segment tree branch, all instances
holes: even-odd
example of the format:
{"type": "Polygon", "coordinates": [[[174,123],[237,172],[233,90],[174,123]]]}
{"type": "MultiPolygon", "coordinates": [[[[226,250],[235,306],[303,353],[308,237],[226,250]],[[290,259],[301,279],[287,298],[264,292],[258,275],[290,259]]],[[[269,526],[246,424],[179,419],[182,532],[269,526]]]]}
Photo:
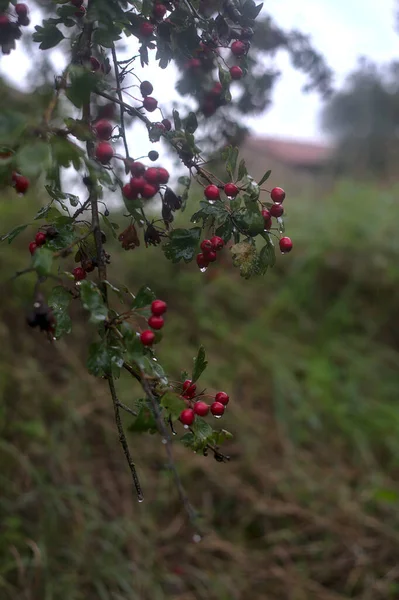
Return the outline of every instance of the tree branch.
{"type": "Polygon", "coordinates": [[[124,116],[125,110],[123,104],[123,98],[121,88],[121,84],[119,71],[116,52],[115,47],[115,43],[112,46],[112,53],[115,75],[117,87],[117,91],[118,97],[120,101],[120,130],[122,137],[124,145],[125,150],[126,158],[129,158],[129,151],[127,142],[126,137],[125,125],[124,116]]]}

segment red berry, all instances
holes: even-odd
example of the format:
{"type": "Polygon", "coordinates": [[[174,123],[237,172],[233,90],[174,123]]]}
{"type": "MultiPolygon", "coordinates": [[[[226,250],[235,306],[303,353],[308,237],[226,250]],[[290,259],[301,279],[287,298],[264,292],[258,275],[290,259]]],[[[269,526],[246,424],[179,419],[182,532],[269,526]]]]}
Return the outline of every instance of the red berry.
{"type": "Polygon", "coordinates": [[[168,119],[164,119],[163,118],[162,123],[167,131],[170,131],[172,127],[172,124],[170,120],[168,119]]]}
{"type": "Polygon", "coordinates": [[[136,199],[138,195],[132,188],[130,183],[128,183],[124,185],[122,189],[122,192],[125,198],[132,200],[136,199]]]}
{"type": "Polygon", "coordinates": [[[130,167],[131,172],[134,176],[138,177],[144,174],[146,169],[145,165],[140,162],[133,162],[130,167]]]}
{"type": "Polygon", "coordinates": [[[208,99],[202,104],[201,109],[205,117],[209,117],[213,115],[216,111],[216,107],[215,103],[212,100],[208,99]]]}
{"type": "Polygon", "coordinates": [[[35,238],[35,243],[38,245],[36,246],[41,246],[44,244],[45,244],[47,237],[45,233],[39,231],[38,233],[37,231],[35,238]]]}
{"type": "Polygon", "coordinates": [[[170,176],[168,171],[164,168],[160,167],[159,169],[158,167],[158,181],[160,184],[164,184],[168,183],[169,179],[170,176]]]}
{"type": "Polygon", "coordinates": [[[282,205],[280,204],[273,204],[270,209],[270,213],[272,217],[276,217],[276,218],[280,217],[284,213],[284,209],[282,205]]]}
{"type": "Polygon", "coordinates": [[[87,275],[86,271],[81,267],[75,267],[72,272],[72,273],[74,277],[75,281],[81,281],[85,279],[87,275]]]}
{"type": "Polygon", "coordinates": [[[186,64],[186,68],[195,70],[199,68],[201,68],[202,64],[200,60],[196,58],[191,58],[186,64]]]}
{"type": "Polygon", "coordinates": [[[19,18],[20,17],[26,17],[28,13],[28,7],[26,4],[22,3],[17,3],[15,6],[15,11],[19,18]]]}
{"type": "Polygon", "coordinates": [[[284,237],[280,239],[279,244],[280,249],[283,254],[288,253],[292,250],[293,244],[290,238],[288,237],[284,237]]]}
{"type": "Polygon", "coordinates": [[[151,346],[153,343],[155,339],[155,335],[152,331],[148,330],[146,330],[141,333],[140,337],[141,343],[145,346],[151,346]]]}
{"type": "Polygon", "coordinates": [[[230,74],[232,79],[235,80],[239,80],[241,79],[243,75],[243,71],[239,66],[235,65],[230,68],[230,74]]]}
{"type": "Polygon", "coordinates": [[[79,7],[82,6],[83,2],[83,0],[70,0],[71,4],[75,6],[75,7],[79,7]]]}
{"type": "Polygon", "coordinates": [[[100,70],[101,66],[101,65],[97,58],[93,56],[91,56],[90,59],[90,63],[91,69],[92,71],[96,71],[100,70]]]}
{"type": "Polygon", "coordinates": [[[143,189],[146,184],[146,180],[142,177],[132,177],[130,181],[130,188],[132,192],[133,193],[137,195],[142,192],[143,189]]]}
{"type": "Polygon", "coordinates": [[[158,182],[158,169],[154,167],[149,167],[144,174],[144,177],[147,182],[153,184],[157,184],[158,182]]]}
{"type": "Polygon", "coordinates": [[[216,96],[220,96],[223,90],[222,84],[220,82],[216,82],[218,83],[215,83],[211,90],[211,94],[216,96]]]}
{"type": "Polygon", "coordinates": [[[239,191],[238,187],[234,184],[233,183],[229,183],[224,186],[224,190],[225,194],[229,197],[235,197],[238,195],[239,191]]]}
{"type": "Polygon", "coordinates": [[[4,28],[8,26],[10,22],[8,16],[4,14],[1,14],[0,17],[0,27],[4,27],[4,28]]]}
{"type": "Polygon", "coordinates": [[[238,41],[233,42],[230,48],[234,56],[238,56],[240,57],[246,54],[248,46],[244,43],[242,41],[236,40],[238,41]]]}
{"type": "Polygon", "coordinates": [[[218,402],[226,406],[228,404],[229,400],[229,396],[224,392],[218,392],[215,397],[215,402],[218,402]]]}
{"type": "Polygon", "coordinates": [[[194,404],[194,408],[193,409],[195,413],[196,414],[201,417],[206,417],[209,412],[209,405],[204,402],[200,401],[199,401],[194,404]]]}
{"type": "Polygon", "coordinates": [[[189,408],[188,409],[184,409],[181,413],[179,418],[183,425],[189,426],[192,425],[195,419],[195,414],[193,410],[189,408]]]}
{"type": "Polygon", "coordinates": [[[115,116],[116,107],[114,103],[108,103],[98,108],[98,118],[113,119],[115,116]]]}
{"type": "Polygon", "coordinates": [[[29,245],[29,251],[32,256],[35,252],[37,248],[37,246],[36,242],[32,241],[29,245]]]}
{"type": "Polygon", "coordinates": [[[213,246],[211,240],[207,239],[206,239],[201,242],[200,247],[203,252],[205,252],[213,250],[213,246]]]}
{"type": "Polygon", "coordinates": [[[86,14],[86,10],[85,7],[81,6],[82,7],[79,7],[77,11],[74,13],[77,18],[81,18],[86,14]]]}
{"type": "Polygon", "coordinates": [[[267,209],[263,209],[261,213],[264,219],[265,230],[269,230],[271,228],[272,224],[271,214],[269,210],[267,209]]]}
{"type": "Polygon", "coordinates": [[[206,269],[209,265],[209,261],[204,257],[206,256],[202,253],[199,253],[196,258],[196,260],[197,264],[200,269],[206,269]]]}
{"type": "Polygon", "coordinates": [[[113,126],[110,122],[105,119],[100,119],[102,120],[97,121],[94,127],[96,134],[97,137],[102,140],[109,140],[112,134],[113,126]]]}
{"type": "Polygon", "coordinates": [[[141,23],[140,28],[140,32],[141,36],[146,37],[151,37],[153,33],[154,29],[154,25],[147,21],[145,21],[141,23]]]}
{"type": "Polygon", "coordinates": [[[183,392],[186,392],[189,388],[193,388],[195,392],[196,389],[196,386],[195,382],[193,385],[192,380],[188,379],[186,379],[183,384],[183,392]]]}
{"type": "Polygon", "coordinates": [[[167,310],[167,305],[164,301],[157,299],[152,302],[151,306],[151,310],[152,314],[156,316],[160,316],[166,312],[167,310]]]}
{"type": "Polygon", "coordinates": [[[281,204],[284,200],[286,195],[284,190],[280,187],[276,187],[272,189],[270,194],[271,198],[274,203],[281,204]]]}
{"type": "Polygon", "coordinates": [[[107,142],[101,142],[97,145],[95,153],[97,159],[100,163],[105,164],[109,162],[114,155],[114,151],[112,145],[107,142]]]}
{"type": "Polygon", "coordinates": [[[30,24],[30,20],[28,16],[19,16],[18,19],[17,24],[21,26],[27,26],[30,24]]]}
{"type": "Polygon", "coordinates": [[[212,247],[215,251],[220,251],[224,246],[224,241],[221,237],[217,236],[213,236],[215,237],[212,237],[210,241],[211,241],[212,247]]]}
{"type": "Polygon", "coordinates": [[[14,178],[16,192],[20,194],[25,194],[28,189],[30,185],[30,183],[29,179],[21,175],[16,175],[14,178]]]}
{"type": "Polygon", "coordinates": [[[140,85],[140,90],[143,97],[149,96],[153,91],[153,85],[148,81],[143,81],[140,85]]]}
{"type": "Polygon", "coordinates": [[[205,188],[204,192],[205,196],[208,200],[216,200],[220,198],[219,188],[215,185],[209,185],[205,188]]]}
{"type": "Polygon", "coordinates": [[[155,19],[160,20],[164,17],[167,11],[166,7],[162,4],[156,4],[153,9],[153,14],[155,18],[155,19]]]}
{"type": "Polygon", "coordinates": [[[153,97],[149,96],[146,96],[143,101],[143,105],[145,109],[149,112],[151,112],[155,111],[158,105],[158,101],[153,97]]]}
{"type": "Polygon", "coordinates": [[[141,192],[141,196],[146,199],[151,199],[158,191],[158,186],[153,185],[148,183],[146,183],[143,187],[142,191],[141,192]]]}
{"type": "Polygon", "coordinates": [[[215,401],[211,406],[210,408],[211,412],[214,416],[219,417],[223,415],[225,410],[225,406],[222,403],[215,401]]]}
{"type": "Polygon", "coordinates": [[[151,328],[155,330],[159,330],[163,328],[164,324],[164,320],[162,316],[158,316],[152,315],[148,320],[148,324],[151,328]]]}
{"type": "Polygon", "coordinates": [[[205,251],[203,254],[205,259],[208,263],[215,262],[217,258],[217,254],[216,253],[214,250],[208,250],[210,251],[205,251]]]}

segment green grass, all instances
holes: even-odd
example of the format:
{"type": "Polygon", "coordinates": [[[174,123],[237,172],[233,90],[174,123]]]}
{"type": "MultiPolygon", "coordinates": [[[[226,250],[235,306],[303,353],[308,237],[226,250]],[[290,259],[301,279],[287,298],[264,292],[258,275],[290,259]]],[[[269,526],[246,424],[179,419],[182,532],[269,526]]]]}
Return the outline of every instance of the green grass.
{"type": "MultiPolygon", "coordinates": [[[[20,279],[2,289],[0,336],[0,598],[30,600],[214,600],[269,599],[282,600],[397,599],[399,592],[399,532],[397,475],[399,463],[399,327],[397,317],[399,301],[399,254],[397,189],[388,190],[344,182],[327,198],[287,198],[288,232],[295,244],[293,254],[278,257],[277,266],[263,278],[244,282],[230,264],[227,249],[205,275],[194,267],[168,264],[157,249],[112,252],[112,274],[134,289],[147,282],[170,306],[159,355],[172,377],[189,367],[200,342],[207,346],[209,365],[202,383],[212,390],[224,389],[233,397],[223,425],[236,436],[227,449],[233,460],[224,465],[176,446],[175,456],[193,504],[202,512],[209,534],[196,545],[165,464],[164,449],[158,436],[130,437],[146,496],[143,504],[136,503],[113,423],[112,408],[104,382],[95,380],[84,372],[85,348],[91,334],[78,310],[75,332],[54,347],[24,326],[23,315],[30,296],[32,279],[20,279]]],[[[28,263],[25,234],[11,246],[2,245],[0,257],[3,279],[28,263]]],[[[3,232],[21,221],[20,213],[33,214],[34,199],[5,198],[0,210],[3,232]]],[[[129,404],[138,390],[124,377],[117,381],[121,399],[129,404]]]]}

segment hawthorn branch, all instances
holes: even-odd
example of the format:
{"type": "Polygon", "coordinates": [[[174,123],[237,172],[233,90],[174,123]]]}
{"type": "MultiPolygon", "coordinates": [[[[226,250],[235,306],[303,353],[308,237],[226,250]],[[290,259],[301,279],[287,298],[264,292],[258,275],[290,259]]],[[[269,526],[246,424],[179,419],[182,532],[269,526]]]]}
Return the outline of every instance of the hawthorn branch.
{"type": "Polygon", "coordinates": [[[116,80],[117,90],[118,97],[121,103],[120,105],[120,130],[122,137],[125,150],[126,158],[129,158],[129,151],[126,136],[124,115],[125,111],[123,104],[123,98],[121,88],[121,83],[119,70],[116,52],[115,45],[116,44],[112,44],[112,53],[115,75],[116,80]]]}

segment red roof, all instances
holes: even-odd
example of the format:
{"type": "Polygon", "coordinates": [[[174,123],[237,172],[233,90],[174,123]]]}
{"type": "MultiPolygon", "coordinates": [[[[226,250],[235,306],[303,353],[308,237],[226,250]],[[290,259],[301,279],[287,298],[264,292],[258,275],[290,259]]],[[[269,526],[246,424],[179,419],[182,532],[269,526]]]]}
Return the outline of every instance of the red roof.
{"type": "Polygon", "coordinates": [[[250,150],[265,154],[289,165],[301,165],[305,166],[320,165],[326,163],[332,157],[333,147],[323,144],[303,141],[265,137],[253,137],[249,136],[246,140],[244,145],[250,150]]]}

